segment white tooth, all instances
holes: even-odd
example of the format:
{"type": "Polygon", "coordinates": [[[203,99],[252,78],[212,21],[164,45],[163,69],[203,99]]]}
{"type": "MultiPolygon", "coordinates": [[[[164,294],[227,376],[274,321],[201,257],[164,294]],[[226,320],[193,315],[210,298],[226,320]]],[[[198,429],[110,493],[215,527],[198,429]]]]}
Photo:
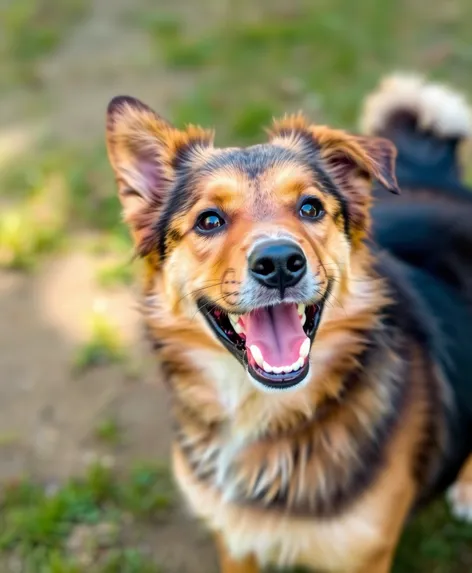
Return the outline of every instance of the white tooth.
{"type": "Polygon", "coordinates": [[[272,373],[273,371],[272,367],[266,362],[264,361],[262,366],[265,372],[272,373]]]}
{"type": "Polygon", "coordinates": [[[240,320],[238,316],[233,314],[228,314],[229,319],[233,328],[237,334],[245,333],[245,329],[239,321],[240,320]]]}
{"type": "Polygon", "coordinates": [[[300,316],[304,314],[306,306],[303,304],[298,304],[298,313],[300,316]]]}
{"type": "Polygon", "coordinates": [[[283,372],[283,368],[281,367],[272,367],[272,369],[273,373],[277,374],[281,374],[283,372]]]}
{"type": "Polygon", "coordinates": [[[304,325],[306,321],[306,314],[304,314],[299,316],[300,320],[302,326],[304,326],[304,325]]]}
{"type": "Polygon", "coordinates": [[[283,369],[284,373],[288,373],[292,372],[293,368],[292,366],[285,366],[283,369]]]}
{"type": "Polygon", "coordinates": [[[241,333],[245,333],[245,331],[241,324],[237,323],[233,324],[232,324],[234,329],[236,333],[241,334],[241,333]]]}
{"type": "Polygon", "coordinates": [[[229,321],[230,321],[232,326],[236,331],[236,325],[238,324],[239,316],[237,316],[234,314],[228,314],[229,321]]]}
{"type": "Polygon", "coordinates": [[[301,358],[306,358],[308,355],[310,351],[310,342],[309,338],[306,338],[304,342],[302,344],[300,348],[299,354],[301,358]]]}
{"type": "Polygon", "coordinates": [[[298,363],[298,369],[300,369],[304,366],[305,360],[304,358],[300,357],[298,363]]]}
{"type": "Polygon", "coordinates": [[[259,348],[255,345],[251,345],[250,347],[250,351],[255,361],[258,365],[258,366],[263,367],[264,362],[262,354],[259,348]]]}
{"type": "Polygon", "coordinates": [[[299,368],[299,360],[296,361],[296,362],[291,365],[291,371],[294,372],[298,370],[299,368]]]}

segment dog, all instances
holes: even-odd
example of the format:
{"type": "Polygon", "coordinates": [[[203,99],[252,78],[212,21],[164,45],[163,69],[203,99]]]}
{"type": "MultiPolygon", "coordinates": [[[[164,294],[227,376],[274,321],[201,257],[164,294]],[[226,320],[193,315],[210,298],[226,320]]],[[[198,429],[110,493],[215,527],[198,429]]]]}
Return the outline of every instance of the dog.
{"type": "Polygon", "coordinates": [[[385,79],[378,90],[366,99],[360,127],[365,134],[387,137],[394,143],[398,152],[396,160],[396,175],[401,184],[402,196],[385,205],[391,196],[378,184],[374,184],[374,196],[377,202],[372,209],[373,219],[373,233],[378,243],[408,263],[433,272],[435,276],[459,285],[465,295],[471,291],[472,279],[467,272],[472,245],[467,214],[472,205],[472,190],[464,185],[460,157],[460,149],[470,132],[470,120],[468,107],[462,96],[441,85],[431,84],[414,75],[397,74],[385,79]]]}
{"type": "Polygon", "coordinates": [[[455,513],[472,518],[472,352],[471,255],[470,202],[457,167],[459,144],[470,135],[469,111],[464,101],[444,87],[395,76],[369,98],[364,115],[364,133],[355,134],[310,123],[301,113],[275,120],[264,143],[246,148],[216,148],[212,131],[191,125],[181,131],[134,98],[119,95],[109,103],[107,115],[107,146],[125,219],[144,265],[141,311],[170,393],[174,425],[172,455],[175,478],[191,511],[214,534],[222,573],[258,573],[265,565],[306,567],[310,570],[342,573],[389,573],[402,529],[411,513],[438,493],[448,491],[455,513]],[[395,143],[399,150],[399,183],[395,174],[395,143]],[[438,171],[432,182],[428,163],[438,171]],[[415,145],[415,138],[425,141],[422,149],[415,145]]]}

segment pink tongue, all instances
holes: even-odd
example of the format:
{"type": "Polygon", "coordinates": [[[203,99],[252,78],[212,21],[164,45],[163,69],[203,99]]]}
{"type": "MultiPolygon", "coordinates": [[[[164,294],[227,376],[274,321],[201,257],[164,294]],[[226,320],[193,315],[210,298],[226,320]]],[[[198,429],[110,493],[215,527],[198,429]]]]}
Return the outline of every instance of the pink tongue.
{"type": "Polygon", "coordinates": [[[246,347],[250,348],[253,344],[257,346],[261,352],[264,360],[270,365],[275,367],[290,366],[299,359],[299,353],[301,345],[306,338],[298,313],[297,304],[280,304],[275,306],[254,311],[245,315],[240,319],[245,329],[246,337],[246,347]]]}

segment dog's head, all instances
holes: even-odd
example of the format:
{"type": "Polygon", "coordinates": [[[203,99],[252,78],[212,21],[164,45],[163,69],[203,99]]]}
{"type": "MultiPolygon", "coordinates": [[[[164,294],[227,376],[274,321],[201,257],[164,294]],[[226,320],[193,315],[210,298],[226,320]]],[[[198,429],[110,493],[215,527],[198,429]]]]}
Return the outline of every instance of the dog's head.
{"type": "Polygon", "coordinates": [[[377,179],[392,192],[397,191],[394,173],[394,147],[386,140],[353,136],[342,131],[311,125],[299,114],[274,122],[267,143],[246,148],[218,148],[213,146],[213,133],[194,126],[179,131],[138,100],[119,96],[109,104],[107,134],[109,156],[116,175],[125,219],[131,229],[138,253],[147,259],[159,299],[160,311],[166,315],[168,324],[181,325],[182,345],[190,331],[195,339],[208,340],[230,353],[247,369],[250,378],[258,388],[276,390],[297,386],[307,379],[310,367],[309,355],[325,307],[335,295],[341,298],[354,255],[363,249],[363,241],[368,232],[371,179],[377,179]]]}

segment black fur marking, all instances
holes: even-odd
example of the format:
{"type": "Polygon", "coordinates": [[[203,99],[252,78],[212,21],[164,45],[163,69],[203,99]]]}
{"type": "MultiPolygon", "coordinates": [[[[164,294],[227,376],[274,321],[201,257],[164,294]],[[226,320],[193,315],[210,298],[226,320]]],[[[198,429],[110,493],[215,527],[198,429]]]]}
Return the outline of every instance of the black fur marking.
{"type": "Polygon", "coordinates": [[[300,161],[300,155],[286,148],[274,145],[262,144],[246,148],[231,149],[213,157],[203,166],[201,171],[203,174],[210,173],[216,170],[227,167],[232,167],[248,175],[249,179],[254,179],[260,176],[268,169],[273,166],[287,162],[300,161]]]}
{"type": "Polygon", "coordinates": [[[349,238],[350,232],[350,221],[348,205],[347,201],[340,191],[338,187],[328,173],[321,164],[320,160],[314,157],[311,162],[311,167],[316,179],[322,185],[322,190],[333,197],[339,205],[339,212],[333,215],[335,219],[342,215],[344,226],[344,233],[347,238],[349,238]]]}
{"type": "Polygon", "coordinates": [[[182,238],[182,234],[175,230],[176,229],[171,229],[167,234],[167,243],[174,243],[179,242],[182,238]]]}
{"type": "MultiPolygon", "coordinates": [[[[431,376],[428,381],[428,402],[429,416],[425,446],[431,454],[425,460],[425,452],[418,451],[414,466],[416,477],[423,481],[421,503],[447,488],[455,479],[462,464],[472,451],[472,388],[470,384],[472,373],[472,356],[470,352],[470,341],[472,337],[472,308],[469,301],[454,287],[431,273],[431,269],[423,269],[409,265],[385,253],[378,257],[381,273],[389,278],[397,303],[397,312],[404,317],[403,328],[406,338],[417,341],[424,354],[427,366],[423,375],[427,375],[429,368],[431,376]],[[454,398],[452,405],[446,404],[439,377],[442,372],[454,398]],[[446,431],[446,447],[445,451],[438,451],[441,430],[446,431]],[[434,363],[439,371],[431,370],[434,363]]],[[[470,276],[472,264],[467,268],[462,271],[470,276]]],[[[410,233],[416,233],[415,229],[410,225],[410,233]]],[[[428,234],[430,240],[435,239],[428,234]]]]}
{"type": "Polygon", "coordinates": [[[169,190],[168,197],[163,210],[157,222],[156,228],[158,253],[163,261],[167,253],[167,243],[169,239],[173,242],[178,242],[182,237],[174,231],[169,231],[170,224],[174,216],[188,209],[192,204],[193,176],[189,162],[189,157],[197,146],[208,146],[210,142],[203,136],[199,140],[194,139],[185,144],[180,147],[172,161],[172,166],[176,174],[175,181],[169,190]]]}
{"type": "Polygon", "coordinates": [[[472,245],[472,205],[456,204],[452,201],[445,203],[438,201],[422,201],[413,197],[385,203],[381,202],[373,209],[373,236],[378,243],[403,261],[417,268],[422,269],[455,288],[472,302],[472,265],[471,261],[472,245]]]}
{"type": "MultiPolygon", "coordinates": [[[[110,118],[113,117],[116,112],[121,113],[123,108],[124,107],[128,106],[131,108],[136,109],[150,114],[157,115],[148,106],[139,100],[131,96],[123,95],[115,96],[109,103],[107,107],[107,113],[110,118]]],[[[159,117],[160,120],[164,122],[164,120],[159,117]]]]}
{"type": "Polygon", "coordinates": [[[177,171],[188,168],[188,164],[192,154],[197,148],[202,147],[209,147],[209,140],[202,135],[200,138],[196,139],[194,138],[182,145],[178,149],[172,161],[172,165],[173,169],[177,171]]]}
{"type": "MultiPolygon", "coordinates": [[[[163,261],[167,254],[167,243],[170,236],[170,227],[172,219],[178,214],[190,208],[195,199],[192,195],[192,176],[188,169],[182,169],[176,173],[176,180],[170,190],[167,201],[156,225],[157,245],[159,256],[163,261]]],[[[173,240],[179,240],[180,236],[173,235],[173,240]]]]}

